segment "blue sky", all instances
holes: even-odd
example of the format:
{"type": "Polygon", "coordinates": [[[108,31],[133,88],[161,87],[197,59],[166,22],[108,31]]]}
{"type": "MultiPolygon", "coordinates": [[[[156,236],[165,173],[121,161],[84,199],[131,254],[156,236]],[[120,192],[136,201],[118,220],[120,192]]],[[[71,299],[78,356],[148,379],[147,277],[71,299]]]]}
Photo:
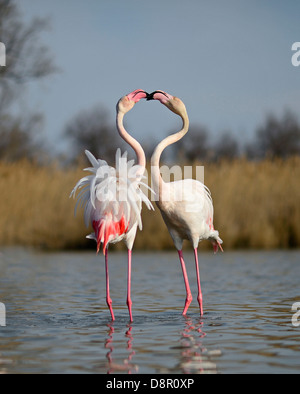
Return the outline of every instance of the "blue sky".
{"type": "MultiPolygon", "coordinates": [[[[246,1],[240,0],[153,0],[149,1],[133,0],[18,0],[25,19],[29,20],[36,16],[49,17],[51,29],[42,35],[42,40],[50,49],[55,61],[61,72],[40,83],[28,85],[25,98],[28,107],[40,110],[45,115],[44,136],[57,152],[66,148],[61,138],[64,127],[68,121],[80,111],[102,104],[109,110],[114,121],[116,103],[121,96],[138,88],[150,91],[161,89],[181,98],[186,104],[191,124],[202,124],[210,130],[214,140],[228,129],[242,141],[250,139],[256,127],[261,124],[269,111],[280,116],[287,107],[299,114],[300,92],[300,67],[291,66],[292,43],[300,40],[300,2],[292,0],[283,1],[273,0],[246,1]]],[[[129,131],[142,142],[151,139],[158,142],[170,131],[176,131],[180,125],[179,119],[157,102],[142,101],[127,115],[126,122],[129,131]]]]}

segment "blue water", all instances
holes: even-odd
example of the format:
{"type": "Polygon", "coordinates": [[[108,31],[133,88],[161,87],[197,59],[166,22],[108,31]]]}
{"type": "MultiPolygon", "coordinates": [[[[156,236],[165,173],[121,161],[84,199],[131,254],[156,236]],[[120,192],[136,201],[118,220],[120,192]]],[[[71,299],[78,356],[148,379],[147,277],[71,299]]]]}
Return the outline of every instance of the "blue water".
{"type": "Polygon", "coordinates": [[[111,253],[109,261],[112,298],[116,321],[112,323],[105,302],[105,281],[103,256],[90,252],[56,253],[43,253],[25,249],[5,248],[0,251],[0,301],[6,305],[6,327],[0,327],[0,373],[190,373],[300,373],[300,326],[292,324],[292,305],[300,300],[300,251],[251,252],[199,253],[201,281],[204,300],[204,316],[200,319],[197,301],[197,289],[194,262],[192,253],[185,253],[187,268],[194,299],[185,318],[181,314],[184,306],[185,292],[180,265],[176,252],[160,253],[133,253],[132,292],[134,323],[129,323],[126,301],[126,253],[111,253]]]}

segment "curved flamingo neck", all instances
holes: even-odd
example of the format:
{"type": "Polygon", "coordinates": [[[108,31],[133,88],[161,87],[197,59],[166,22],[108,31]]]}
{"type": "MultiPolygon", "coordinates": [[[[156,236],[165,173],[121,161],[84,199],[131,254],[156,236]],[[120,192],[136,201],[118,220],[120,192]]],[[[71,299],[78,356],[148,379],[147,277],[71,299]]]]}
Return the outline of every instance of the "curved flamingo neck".
{"type": "Polygon", "coordinates": [[[188,132],[189,124],[189,119],[186,111],[179,116],[182,118],[183,124],[182,129],[176,133],[171,135],[167,137],[158,144],[151,158],[151,168],[152,186],[156,194],[160,197],[162,192],[162,187],[165,183],[161,176],[159,165],[161,155],[165,148],[172,144],[173,144],[183,138],[184,135],[188,132]]]}
{"type": "Polygon", "coordinates": [[[132,147],[135,152],[137,156],[138,165],[139,165],[144,168],[145,170],[146,162],[145,154],[141,146],[137,140],[136,140],[131,136],[129,134],[126,130],[123,124],[124,113],[122,112],[117,112],[117,116],[116,121],[118,131],[121,137],[132,147]]]}

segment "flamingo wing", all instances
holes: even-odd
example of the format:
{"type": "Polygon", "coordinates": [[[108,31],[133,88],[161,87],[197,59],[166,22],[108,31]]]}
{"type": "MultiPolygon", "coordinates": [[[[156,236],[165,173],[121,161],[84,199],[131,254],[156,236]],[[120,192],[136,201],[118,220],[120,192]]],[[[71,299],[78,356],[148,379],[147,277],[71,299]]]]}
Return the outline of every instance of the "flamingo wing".
{"type": "Polygon", "coordinates": [[[144,169],[138,165],[134,165],[134,161],[127,161],[127,151],[122,155],[119,148],[116,153],[116,168],[110,166],[103,160],[98,160],[88,151],[84,151],[92,166],[85,169],[93,174],[84,177],[78,181],[70,195],[75,197],[77,191],[79,191],[75,208],[75,214],[78,207],[84,207],[84,219],[87,227],[91,223],[95,232],[87,236],[97,241],[97,253],[102,242],[104,254],[107,246],[110,242],[116,242],[122,239],[127,232],[136,224],[142,229],[141,209],[143,201],[148,209],[154,209],[150,201],[140,188],[142,185],[146,186],[143,181],[143,175],[144,169]]]}

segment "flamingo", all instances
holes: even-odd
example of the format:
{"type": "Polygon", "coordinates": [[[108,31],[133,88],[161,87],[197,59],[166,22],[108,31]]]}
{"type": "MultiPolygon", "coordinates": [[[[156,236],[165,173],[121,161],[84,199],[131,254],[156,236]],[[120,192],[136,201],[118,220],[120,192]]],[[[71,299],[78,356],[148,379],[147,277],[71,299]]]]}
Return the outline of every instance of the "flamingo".
{"type": "Polygon", "coordinates": [[[141,146],[125,129],[123,122],[124,115],[133,108],[138,101],[148,95],[145,91],[138,89],[118,100],[117,108],[116,123],[119,134],[135,151],[137,158],[138,164],[134,166],[134,160],[128,161],[126,151],[122,156],[119,148],[116,153],[116,168],[111,167],[103,160],[97,160],[87,149],[85,153],[92,166],[84,170],[93,173],[79,180],[72,191],[70,196],[75,197],[77,191],[80,190],[77,196],[76,212],[78,205],[85,208],[84,217],[86,226],[92,225],[94,232],[86,237],[96,240],[97,246],[97,254],[102,244],[105,261],[106,283],[106,301],[113,321],[115,320],[109,286],[108,253],[108,246],[123,240],[127,246],[128,252],[127,304],[131,323],[133,321],[132,314],[131,285],[131,274],[132,250],[138,226],[142,230],[141,210],[143,201],[149,209],[154,209],[151,203],[139,187],[143,185],[149,187],[142,182],[146,161],[144,152],[141,146]]]}
{"type": "Polygon", "coordinates": [[[219,248],[223,251],[221,244],[223,242],[219,236],[219,232],[214,229],[213,222],[213,205],[211,195],[209,190],[202,182],[191,179],[186,179],[168,183],[164,182],[160,174],[159,163],[162,152],[168,146],[180,140],[188,132],[189,124],[189,120],[185,105],[180,99],[162,91],[156,91],[147,96],[147,100],[158,100],[170,110],[181,117],[183,124],[182,129],[176,133],[169,136],[160,142],[155,149],[151,158],[152,186],[158,197],[157,205],[160,211],[178,252],[183,274],[186,290],[186,299],[183,314],[185,316],[192,300],[192,296],[190,288],[182,250],[183,240],[188,239],[193,244],[196,268],[198,292],[197,298],[200,310],[200,315],[203,315],[203,299],[201,290],[198,257],[198,243],[206,238],[212,242],[215,254],[219,248]]]}

